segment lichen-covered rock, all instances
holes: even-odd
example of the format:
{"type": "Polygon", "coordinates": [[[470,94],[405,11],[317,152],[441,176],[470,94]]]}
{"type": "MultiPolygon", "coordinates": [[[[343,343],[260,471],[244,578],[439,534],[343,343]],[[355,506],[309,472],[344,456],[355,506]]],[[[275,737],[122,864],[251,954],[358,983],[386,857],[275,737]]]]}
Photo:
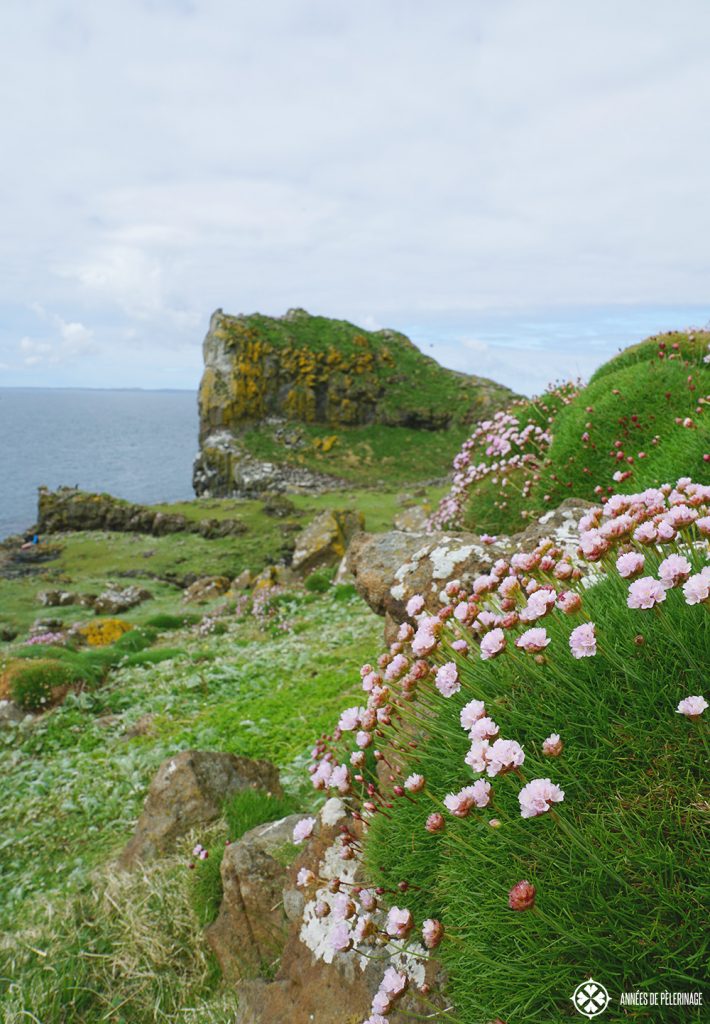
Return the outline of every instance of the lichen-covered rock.
{"type": "Polygon", "coordinates": [[[79,595],[66,591],[49,590],[51,591],[40,591],[37,596],[38,603],[44,607],[61,607],[70,606],[78,603],[79,595]]]}
{"type": "MultiPolygon", "coordinates": [[[[472,422],[491,410],[505,406],[512,396],[508,390],[490,381],[447,370],[422,353],[404,335],[388,330],[369,332],[347,322],[315,317],[298,308],[277,319],[259,315],[229,316],[218,310],[213,314],[203,346],[204,370],[199,392],[200,448],[193,477],[196,493],[253,495],[264,491],[329,487],[340,482],[285,460],[260,462],[249,455],[239,436],[251,425],[264,421],[314,423],[343,427],[376,424],[432,430],[447,429],[455,423],[472,422]]],[[[275,438],[284,451],[297,449],[302,440],[283,428],[275,438]]],[[[338,433],[317,439],[318,450],[325,453],[338,441],[338,433]]]]}
{"type": "Polygon", "coordinates": [[[292,847],[293,828],[304,816],[296,814],[277,821],[261,825],[251,830],[225,849],[220,869],[223,889],[223,896],[218,917],[205,931],[205,936],[214,953],[227,980],[234,981],[257,974],[280,956],[285,943],[289,923],[284,908],[282,895],[288,874],[287,858],[292,847]]]}
{"type": "Polygon", "coordinates": [[[198,579],[185,590],[183,597],[183,602],[188,603],[204,603],[215,599],[227,593],[230,587],[230,582],[229,578],[222,576],[211,576],[198,579]]]}
{"type": "Polygon", "coordinates": [[[354,537],[348,550],[347,563],[359,593],[377,614],[386,616],[390,625],[405,621],[407,600],[417,593],[424,597],[427,610],[434,612],[441,608],[441,592],[449,580],[458,579],[466,586],[477,576],[487,571],[497,559],[510,557],[516,551],[529,549],[545,537],[549,537],[565,550],[575,553],[577,544],[576,524],[591,504],[581,499],[568,499],[557,508],[547,513],[538,521],[530,524],[526,530],[510,537],[502,536],[490,541],[472,533],[406,533],[398,530],[380,534],[361,533],[354,537]]]}
{"type": "Polygon", "coordinates": [[[135,834],[124,849],[118,863],[125,868],[131,868],[137,864],[152,859],[170,847],[178,837],[194,826],[214,820],[220,815],[224,801],[235,792],[249,788],[260,789],[277,794],[281,793],[278,771],[274,765],[264,760],[255,760],[226,753],[194,750],[182,752],[164,761],[150,784],[143,811],[137,824],[135,834]]]}
{"type": "Polygon", "coordinates": [[[396,530],[412,533],[421,533],[426,531],[429,515],[423,507],[419,506],[413,506],[403,510],[395,516],[393,525],[396,530]]]}
{"type": "Polygon", "coordinates": [[[92,604],[96,615],[112,615],[119,614],[128,610],[147,600],[152,599],[152,593],[146,589],[136,586],[129,586],[124,588],[112,587],[101,593],[92,604]]]}
{"type": "Polygon", "coordinates": [[[326,510],[317,516],[297,537],[291,564],[293,569],[300,574],[306,574],[322,566],[339,564],[344,556],[353,536],[364,529],[364,518],[362,513],[344,510],[326,510]]]}

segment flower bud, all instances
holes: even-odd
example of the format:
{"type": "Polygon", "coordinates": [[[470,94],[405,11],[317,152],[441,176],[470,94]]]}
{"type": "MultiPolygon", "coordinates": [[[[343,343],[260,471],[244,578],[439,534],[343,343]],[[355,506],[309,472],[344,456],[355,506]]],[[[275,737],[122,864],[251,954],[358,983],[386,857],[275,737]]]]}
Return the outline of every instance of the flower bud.
{"type": "Polygon", "coordinates": [[[522,880],[515,885],[509,892],[508,901],[509,908],[515,911],[523,911],[531,909],[534,906],[536,894],[536,890],[534,886],[526,880],[522,880]]]}
{"type": "Polygon", "coordinates": [[[445,825],[445,820],[442,814],[438,812],[433,812],[427,819],[425,827],[428,832],[435,833],[444,829],[445,825]]]}

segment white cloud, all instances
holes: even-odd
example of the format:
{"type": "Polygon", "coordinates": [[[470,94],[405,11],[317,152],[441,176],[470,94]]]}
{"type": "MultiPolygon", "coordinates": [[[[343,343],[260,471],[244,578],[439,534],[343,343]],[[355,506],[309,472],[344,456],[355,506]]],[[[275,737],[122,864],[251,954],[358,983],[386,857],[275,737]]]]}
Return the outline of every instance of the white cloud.
{"type": "MultiPolygon", "coordinates": [[[[426,322],[425,349],[473,370],[477,361],[527,378],[517,353],[535,347],[524,320],[577,307],[599,323],[613,306],[640,312],[626,322],[633,333],[655,306],[682,311],[707,301],[709,214],[705,171],[710,155],[706,124],[710,74],[706,51],[710,9],[705,0],[580,0],[500,0],[496,5],[453,0],[434,9],[426,0],[362,0],[358,5],[335,5],[329,0],[200,0],[126,0],[121,6],[70,0],[60,6],[7,0],[0,46],[0,107],[9,159],[0,168],[0,308],[6,328],[0,351],[15,352],[17,337],[34,337],[30,303],[61,312],[67,323],[93,324],[95,369],[111,382],[110,362],[97,359],[108,336],[130,337],[135,384],[170,349],[195,347],[212,308],[280,314],[290,306],[398,329],[426,322]],[[465,342],[496,314],[519,334],[485,336],[490,351],[475,351],[465,342]],[[458,346],[442,337],[455,318],[458,346]]],[[[590,362],[583,318],[565,342],[581,366],[590,362]]],[[[562,365],[558,348],[537,345],[536,373],[562,365]]]]}

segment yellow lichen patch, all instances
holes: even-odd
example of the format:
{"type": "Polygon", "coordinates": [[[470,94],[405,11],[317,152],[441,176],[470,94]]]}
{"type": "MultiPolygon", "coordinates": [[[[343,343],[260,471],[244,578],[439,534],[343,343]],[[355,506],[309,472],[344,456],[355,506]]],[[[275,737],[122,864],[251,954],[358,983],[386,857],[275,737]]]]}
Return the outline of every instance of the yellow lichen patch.
{"type": "Polygon", "coordinates": [[[117,641],[123,634],[132,629],[132,625],[120,619],[110,618],[95,621],[79,628],[78,632],[89,646],[96,647],[107,646],[117,641]]]}

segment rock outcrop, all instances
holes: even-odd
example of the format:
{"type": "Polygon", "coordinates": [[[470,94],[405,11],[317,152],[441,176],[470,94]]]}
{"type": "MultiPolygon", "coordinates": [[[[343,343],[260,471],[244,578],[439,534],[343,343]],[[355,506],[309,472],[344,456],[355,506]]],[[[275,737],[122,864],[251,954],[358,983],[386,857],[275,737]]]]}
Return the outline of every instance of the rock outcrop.
{"type": "Polygon", "coordinates": [[[349,323],[310,315],[303,310],[290,310],[282,319],[263,316],[229,316],[218,309],[213,315],[203,346],[204,370],[199,393],[200,453],[195,464],[193,482],[197,494],[252,496],[264,491],[331,489],[339,484],[338,480],[286,458],[295,442],[284,428],[274,432],[280,458],[263,460],[249,452],[246,433],[253,425],[268,423],[275,427],[290,422],[327,425],[342,428],[375,424],[437,431],[472,421],[508,403],[513,393],[495,382],[445,369],[425,355],[404,335],[388,330],[369,332],[349,323]]]}
{"type": "Polygon", "coordinates": [[[296,544],[292,559],[291,566],[294,571],[304,575],[322,566],[335,565],[340,563],[354,535],[364,529],[365,521],[362,513],[344,510],[326,510],[314,518],[296,538],[296,544]]]}
{"type": "Polygon", "coordinates": [[[235,792],[249,788],[260,789],[281,795],[278,771],[269,761],[255,760],[226,753],[194,750],[182,752],[164,761],[150,784],[143,811],[137,824],[135,834],[124,849],[119,859],[120,866],[129,869],[158,855],[169,848],[177,838],[194,826],[215,820],[221,813],[224,801],[235,792]]]}
{"type": "Polygon", "coordinates": [[[526,530],[510,537],[503,536],[492,542],[472,533],[410,533],[395,531],[378,534],[360,533],[354,536],[347,553],[347,565],[353,575],[357,591],[376,613],[386,617],[389,635],[393,626],[406,620],[406,602],[417,593],[423,596],[428,610],[435,613],[441,606],[441,592],[449,580],[457,578],[465,585],[470,584],[475,577],[487,571],[498,558],[506,558],[517,551],[530,549],[544,537],[550,537],[565,550],[576,551],[578,541],[576,527],[578,520],[591,505],[582,499],[568,499],[556,509],[546,514],[538,521],[530,524],[526,530]]]}
{"type": "Polygon", "coordinates": [[[86,492],[70,487],[61,487],[54,491],[44,488],[39,488],[37,533],[49,533],[94,530],[104,530],[120,532],[133,532],[161,536],[182,532],[197,533],[208,539],[242,534],[248,529],[241,520],[235,518],[191,520],[180,514],[157,511],[149,506],[133,504],[110,495],[86,492]]]}
{"type": "MultiPolygon", "coordinates": [[[[419,960],[399,950],[394,944],[373,947],[369,956],[364,958],[357,949],[342,953],[334,952],[329,935],[338,922],[334,912],[322,919],[315,912],[317,901],[334,907],[336,896],[328,889],[328,881],[337,877],[348,885],[361,881],[359,862],[341,860],[337,839],[343,826],[356,833],[360,826],[350,818],[340,800],[331,798],[322,809],[313,835],[298,858],[284,874],[280,904],[280,927],[288,918],[287,927],[283,930],[278,968],[272,980],[260,976],[241,977],[239,988],[239,1008],[235,1024],[358,1024],[370,1015],[371,1003],[387,965],[406,966],[416,981],[402,1001],[386,1015],[390,1024],[404,1024],[415,1016],[442,1010],[446,1005],[440,994],[420,998],[417,987],[427,983],[439,993],[442,989],[440,969],[433,960],[419,960]],[[310,870],[318,881],[306,889],[297,887],[296,878],[301,869],[310,870]]],[[[241,931],[243,945],[251,941],[249,932],[241,931]]],[[[233,945],[239,940],[236,934],[230,938],[233,945]]],[[[270,826],[281,831],[282,822],[270,826]]],[[[264,896],[270,895],[267,885],[264,896]]]]}
{"type": "Polygon", "coordinates": [[[297,814],[254,828],[225,849],[220,869],[223,889],[223,896],[218,917],[205,931],[205,936],[214,952],[224,976],[232,982],[257,975],[268,964],[279,958],[285,944],[289,923],[284,907],[283,894],[289,872],[280,855],[291,846],[294,827],[303,816],[297,814]]]}

